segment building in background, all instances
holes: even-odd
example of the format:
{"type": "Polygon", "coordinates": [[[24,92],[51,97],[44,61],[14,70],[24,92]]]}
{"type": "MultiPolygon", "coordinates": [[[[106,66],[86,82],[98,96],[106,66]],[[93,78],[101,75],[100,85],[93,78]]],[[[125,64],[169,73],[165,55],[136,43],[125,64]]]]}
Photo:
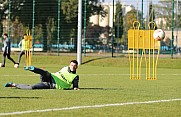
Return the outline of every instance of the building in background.
{"type": "MultiPolygon", "coordinates": [[[[92,23],[92,25],[97,25],[103,27],[110,26],[108,27],[113,27],[113,3],[106,3],[102,2],[100,3],[104,9],[107,13],[108,14],[104,17],[103,17],[100,15],[94,15],[90,17],[90,23],[92,23]]],[[[122,10],[124,16],[125,14],[133,9],[134,9],[136,8],[132,5],[128,5],[124,4],[123,3],[122,10]]],[[[114,5],[114,19],[115,21],[116,9],[116,2],[114,5]]]]}

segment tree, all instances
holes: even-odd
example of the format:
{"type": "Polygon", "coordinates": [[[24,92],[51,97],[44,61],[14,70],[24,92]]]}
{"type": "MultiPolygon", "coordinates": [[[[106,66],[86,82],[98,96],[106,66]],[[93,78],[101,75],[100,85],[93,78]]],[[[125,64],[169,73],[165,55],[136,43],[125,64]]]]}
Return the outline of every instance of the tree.
{"type": "MultiPolygon", "coordinates": [[[[75,42],[75,49],[77,45],[77,27],[78,11],[78,0],[63,0],[62,3],[62,7],[61,7],[63,14],[64,19],[65,19],[63,23],[64,24],[62,29],[61,32],[63,32],[62,30],[68,29],[66,31],[65,30],[63,35],[62,33],[60,34],[64,37],[67,37],[68,39],[73,38],[74,38],[75,42]],[[67,34],[68,33],[70,34],[67,34]]],[[[106,12],[104,12],[102,7],[97,2],[99,1],[95,0],[90,0],[92,1],[86,0],[87,4],[87,6],[86,11],[89,11],[87,12],[86,13],[86,18],[87,24],[85,25],[88,25],[89,21],[89,17],[96,14],[102,14],[100,15],[105,16],[106,12]]],[[[83,0],[82,7],[82,11],[84,11],[84,7],[85,3],[84,5],[85,0],[83,0]]],[[[84,12],[82,12],[82,19],[83,17],[84,19],[83,15],[84,17],[84,12]]],[[[82,22],[82,26],[83,24],[85,22],[82,22]]],[[[81,20],[84,21],[83,19],[81,20]]]]}
{"type": "Polygon", "coordinates": [[[3,31],[3,29],[2,18],[5,17],[4,14],[5,11],[7,6],[7,0],[0,0],[0,35],[2,35],[3,31]]]}
{"type": "MultiPolygon", "coordinates": [[[[160,4],[156,4],[154,5],[155,13],[155,17],[157,18],[161,18],[163,23],[164,20],[165,22],[166,23],[164,27],[158,26],[161,27],[163,29],[170,29],[172,25],[172,0],[160,0],[159,3],[160,4]]],[[[178,1],[178,12],[176,15],[176,10],[174,10],[174,15],[176,16],[174,16],[175,18],[178,13],[178,17],[177,20],[180,21],[181,19],[181,1],[178,1]]],[[[175,0],[173,1],[175,1],[174,5],[175,3],[174,7],[176,8],[177,1],[175,0]]],[[[178,27],[181,27],[181,22],[178,22],[178,27]]],[[[174,22],[176,23],[175,20],[174,22]]],[[[174,25],[176,25],[175,23],[174,25]]]]}
{"type": "Polygon", "coordinates": [[[155,16],[152,2],[150,2],[149,5],[149,22],[153,22],[155,20],[155,16]]]}
{"type": "MultiPolygon", "coordinates": [[[[43,50],[46,51],[47,51],[47,23],[49,18],[57,19],[57,0],[35,0],[35,8],[36,6],[34,13],[35,11],[35,25],[39,25],[40,24],[42,25],[43,41],[44,46],[43,50]]],[[[11,13],[12,22],[17,16],[21,22],[25,25],[23,26],[27,26],[31,29],[32,29],[33,11],[33,0],[16,0],[12,1],[11,2],[12,15],[11,13]]]]}
{"type": "MultiPolygon", "coordinates": [[[[56,38],[58,37],[55,35],[56,31],[55,28],[57,28],[58,4],[57,6],[58,0],[35,0],[35,24],[36,26],[40,24],[41,24],[43,36],[43,39],[44,51],[47,51],[47,47],[48,39],[52,39],[50,35],[51,34],[57,37],[53,37],[56,38]],[[49,26],[52,26],[51,29],[46,29],[51,27],[49,26]],[[50,31],[49,33],[47,32],[50,31]]],[[[73,36],[75,39],[76,41],[77,35],[77,29],[78,9],[78,0],[61,0],[61,15],[60,13],[61,19],[60,18],[61,24],[60,22],[61,26],[61,40],[67,41],[66,40],[70,39],[70,36],[73,36]]],[[[31,23],[32,25],[33,4],[33,0],[15,0],[11,2],[12,6],[12,20],[13,20],[18,16],[20,21],[24,23],[23,24],[30,27],[31,30],[32,26],[31,23]]],[[[93,0],[89,1],[87,0],[87,10],[92,12],[88,12],[87,15],[87,22],[89,19],[90,15],[98,13],[101,11],[101,6],[97,4],[97,0],[93,0]]],[[[51,42],[53,41],[48,41],[51,42]]]]}
{"type": "MultiPolygon", "coordinates": [[[[155,12],[154,11],[152,2],[150,2],[149,5],[149,15],[148,19],[149,17],[148,21],[150,22],[155,22],[155,12]]],[[[153,23],[150,25],[150,29],[156,28],[153,24],[153,23]]]]}
{"type": "Polygon", "coordinates": [[[116,15],[115,19],[116,17],[115,24],[115,35],[117,39],[117,41],[121,42],[121,40],[123,33],[123,27],[124,29],[123,24],[123,17],[122,8],[122,4],[119,2],[117,2],[116,7],[116,15]]]}
{"type": "MultiPolygon", "coordinates": [[[[87,28],[87,33],[86,34],[87,42],[86,40],[87,43],[92,45],[95,44],[100,44],[100,41],[102,44],[102,39],[98,37],[102,36],[101,35],[101,34],[105,35],[103,36],[107,38],[105,39],[109,39],[108,38],[108,34],[111,33],[111,29],[110,31],[111,28],[109,26],[103,27],[97,25],[91,26],[90,24],[87,28]]],[[[108,41],[110,40],[108,40],[106,40],[108,41]]]]}
{"type": "MultiPolygon", "coordinates": [[[[128,38],[128,34],[127,36],[128,32],[127,34],[128,30],[133,28],[133,24],[135,20],[136,21],[140,19],[139,17],[137,18],[137,11],[134,9],[130,11],[124,16],[124,24],[123,22],[124,30],[124,37],[125,41],[124,39],[125,43],[127,43],[128,38]]],[[[139,15],[138,16],[141,16],[139,12],[139,15]]]]}
{"type": "Polygon", "coordinates": [[[18,21],[20,20],[16,19],[14,20],[16,21],[11,22],[11,35],[13,39],[12,42],[17,43],[18,44],[20,40],[23,36],[24,32],[23,30],[24,30],[23,24],[18,21]],[[23,35],[20,35],[21,34],[23,35]]]}

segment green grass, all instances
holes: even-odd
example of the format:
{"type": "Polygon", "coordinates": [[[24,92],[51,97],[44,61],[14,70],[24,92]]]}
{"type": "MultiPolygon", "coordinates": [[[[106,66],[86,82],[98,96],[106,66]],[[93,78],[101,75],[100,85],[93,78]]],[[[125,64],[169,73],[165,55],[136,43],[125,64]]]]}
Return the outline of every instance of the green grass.
{"type": "MultiPolygon", "coordinates": [[[[149,81],[145,80],[145,76],[143,75],[141,80],[129,80],[129,61],[127,57],[112,57],[82,57],[83,64],[79,66],[78,73],[80,77],[80,91],[66,90],[23,90],[11,88],[5,88],[4,85],[6,83],[12,81],[16,83],[33,84],[39,82],[39,76],[31,72],[23,70],[23,57],[21,66],[17,69],[13,68],[12,62],[11,64],[9,60],[7,60],[6,68],[1,68],[0,73],[0,113],[17,112],[22,111],[35,110],[39,110],[70,107],[79,106],[88,106],[110,104],[120,103],[135,102],[141,102],[159,100],[177,99],[181,99],[181,75],[180,71],[181,67],[181,59],[160,58],[158,64],[158,79],[153,81],[149,81]]],[[[131,105],[115,106],[96,108],[86,108],[69,110],[65,110],[45,112],[30,113],[28,114],[13,115],[13,116],[24,117],[43,117],[47,116],[50,117],[54,116],[67,117],[177,117],[181,116],[181,101],[175,101],[171,102],[165,102],[145,104],[135,104],[131,105]]],[[[68,64],[71,59],[76,59],[76,56],[43,56],[37,55],[33,57],[33,65],[39,67],[43,68],[51,72],[56,72],[62,67],[68,64]]],[[[13,58],[17,59],[17,56],[13,56],[13,58]]]]}

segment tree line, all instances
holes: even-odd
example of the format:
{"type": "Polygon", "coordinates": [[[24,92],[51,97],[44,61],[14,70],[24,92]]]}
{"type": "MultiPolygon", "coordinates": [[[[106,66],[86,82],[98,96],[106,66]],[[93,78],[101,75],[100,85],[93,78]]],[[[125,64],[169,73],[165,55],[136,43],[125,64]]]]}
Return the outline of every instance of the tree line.
{"type": "MultiPolygon", "coordinates": [[[[58,0],[0,0],[0,15],[1,19],[0,28],[0,33],[7,32],[7,29],[3,28],[7,19],[9,11],[10,10],[10,33],[15,42],[18,42],[20,38],[25,32],[27,28],[32,29],[33,12],[35,13],[34,21],[35,25],[34,29],[35,35],[34,39],[35,39],[34,43],[42,43],[44,46],[43,50],[46,51],[48,50],[48,44],[57,44],[58,14],[58,0]],[[35,7],[34,12],[33,9],[33,1],[35,1],[35,7]]],[[[115,20],[114,24],[114,28],[112,31],[110,26],[105,27],[95,26],[97,25],[92,26],[89,22],[90,16],[97,14],[105,17],[108,12],[104,10],[104,8],[100,5],[102,4],[98,4],[98,0],[86,0],[86,12],[84,12],[85,8],[85,1],[83,0],[82,9],[82,25],[84,25],[84,21],[86,21],[86,38],[88,38],[87,43],[93,44],[100,43],[104,43],[99,40],[95,40],[95,38],[99,38],[102,33],[113,34],[115,35],[114,43],[121,44],[125,44],[127,41],[127,31],[132,27],[132,23],[136,20],[141,20],[141,11],[137,11],[135,8],[123,16],[122,9],[122,4],[118,2],[116,4],[115,20]],[[84,20],[84,13],[86,13],[86,20],[84,20]]],[[[60,9],[60,43],[70,42],[70,39],[73,39],[75,41],[73,42],[76,46],[77,36],[78,2],[78,0],[61,0],[60,9]]],[[[164,2],[162,1],[160,6],[154,5],[150,2],[149,21],[155,21],[155,17],[159,17],[161,16],[166,18],[167,23],[166,27],[170,27],[170,20],[171,16],[170,12],[171,0],[168,2],[164,2]],[[161,10],[157,10],[161,7],[161,10]],[[167,14],[164,12],[167,11],[167,14]]],[[[108,36],[108,41],[111,41],[111,37],[108,36]]],[[[178,25],[180,28],[180,21],[178,25]]],[[[178,18],[180,19],[180,13],[178,18]]],[[[181,4],[178,8],[180,9],[181,4]]],[[[162,27],[164,26],[159,26],[162,27]]]]}

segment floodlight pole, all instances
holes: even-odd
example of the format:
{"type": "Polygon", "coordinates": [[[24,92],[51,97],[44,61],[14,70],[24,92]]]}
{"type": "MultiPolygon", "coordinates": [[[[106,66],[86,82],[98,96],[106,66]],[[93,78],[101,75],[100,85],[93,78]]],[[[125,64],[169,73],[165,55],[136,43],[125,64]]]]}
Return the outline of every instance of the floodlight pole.
{"type": "Polygon", "coordinates": [[[77,42],[77,59],[79,66],[82,62],[82,57],[81,53],[82,53],[81,49],[82,41],[81,37],[82,27],[82,0],[79,0],[78,3],[78,27],[77,42]]]}
{"type": "Polygon", "coordinates": [[[11,25],[10,27],[11,17],[11,0],[9,0],[8,3],[8,36],[10,36],[10,32],[11,28],[10,30],[11,25]]]}
{"type": "Polygon", "coordinates": [[[142,0],[141,11],[141,29],[143,29],[143,0],[142,0]]]}
{"type": "Polygon", "coordinates": [[[86,16],[87,10],[86,12],[87,8],[87,0],[84,0],[84,56],[86,56],[86,16]]]}
{"type": "Polygon", "coordinates": [[[120,28],[120,14],[123,12],[121,11],[120,11],[117,16],[117,36],[118,40],[119,38],[120,29],[119,31],[120,28]]]}
{"type": "Polygon", "coordinates": [[[177,4],[176,15],[176,43],[177,41],[176,45],[177,49],[176,47],[177,50],[177,53],[179,53],[178,44],[178,6],[179,8],[178,4],[178,0],[177,0],[177,4]]]}
{"type": "MultiPolygon", "coordinates": [[[[2,31],[4,30],[1,30],[3,26],[2,23],[2,17],[1,12],[2,14],[2,8],[0,8],[0,38],[2,35],[2,31]]],[[[1,6],[0,5],[0,7],[1,7],[1,6]]]]}
{"type": "Polygon", "coordinates": [[[172,0],[172,33],[171,46],[171,57],[173,60],[173,49],[174,35],[174,0],[172,0]]]}
{"type": "Polygon", "coordinates": [[[136,5],[137,9],[136,7],[137,11],[136,9],[137,13],[137,16],[136,17],[138,22],[139,17],[138,14],[139,16],[138,6],[139,0],[136,1],[136,5]]]}
{"type": "Polygon", "coordinates": [[[57,37],[57,42],[58,40],[57,45],[57,51],[59,57],[59,50],[60,36],[60,1],[62,0],[58,0],[58,24],[57,37]]]}
{"type": "Polygon", "coordinates": [[[113,58],[114,48],[114,31],[115,33],[114,24],[114,0],[113,1],[113,12],[112,25],[113,23],[112,28],[112,56],[113,58]]]}
{"type": "MultiPolygon", "coordinates": [[[[32,44],[34,45],[34,29],[35,25],[34,27],[35,17],[34,19],[35,15],[35,0],[33,0],[33,10],[32,23],[32,41],[33,43],[32,44]]],[[[31,47],[33,47],[33,54],[34,52],[34,46],[31,47]]]]}

